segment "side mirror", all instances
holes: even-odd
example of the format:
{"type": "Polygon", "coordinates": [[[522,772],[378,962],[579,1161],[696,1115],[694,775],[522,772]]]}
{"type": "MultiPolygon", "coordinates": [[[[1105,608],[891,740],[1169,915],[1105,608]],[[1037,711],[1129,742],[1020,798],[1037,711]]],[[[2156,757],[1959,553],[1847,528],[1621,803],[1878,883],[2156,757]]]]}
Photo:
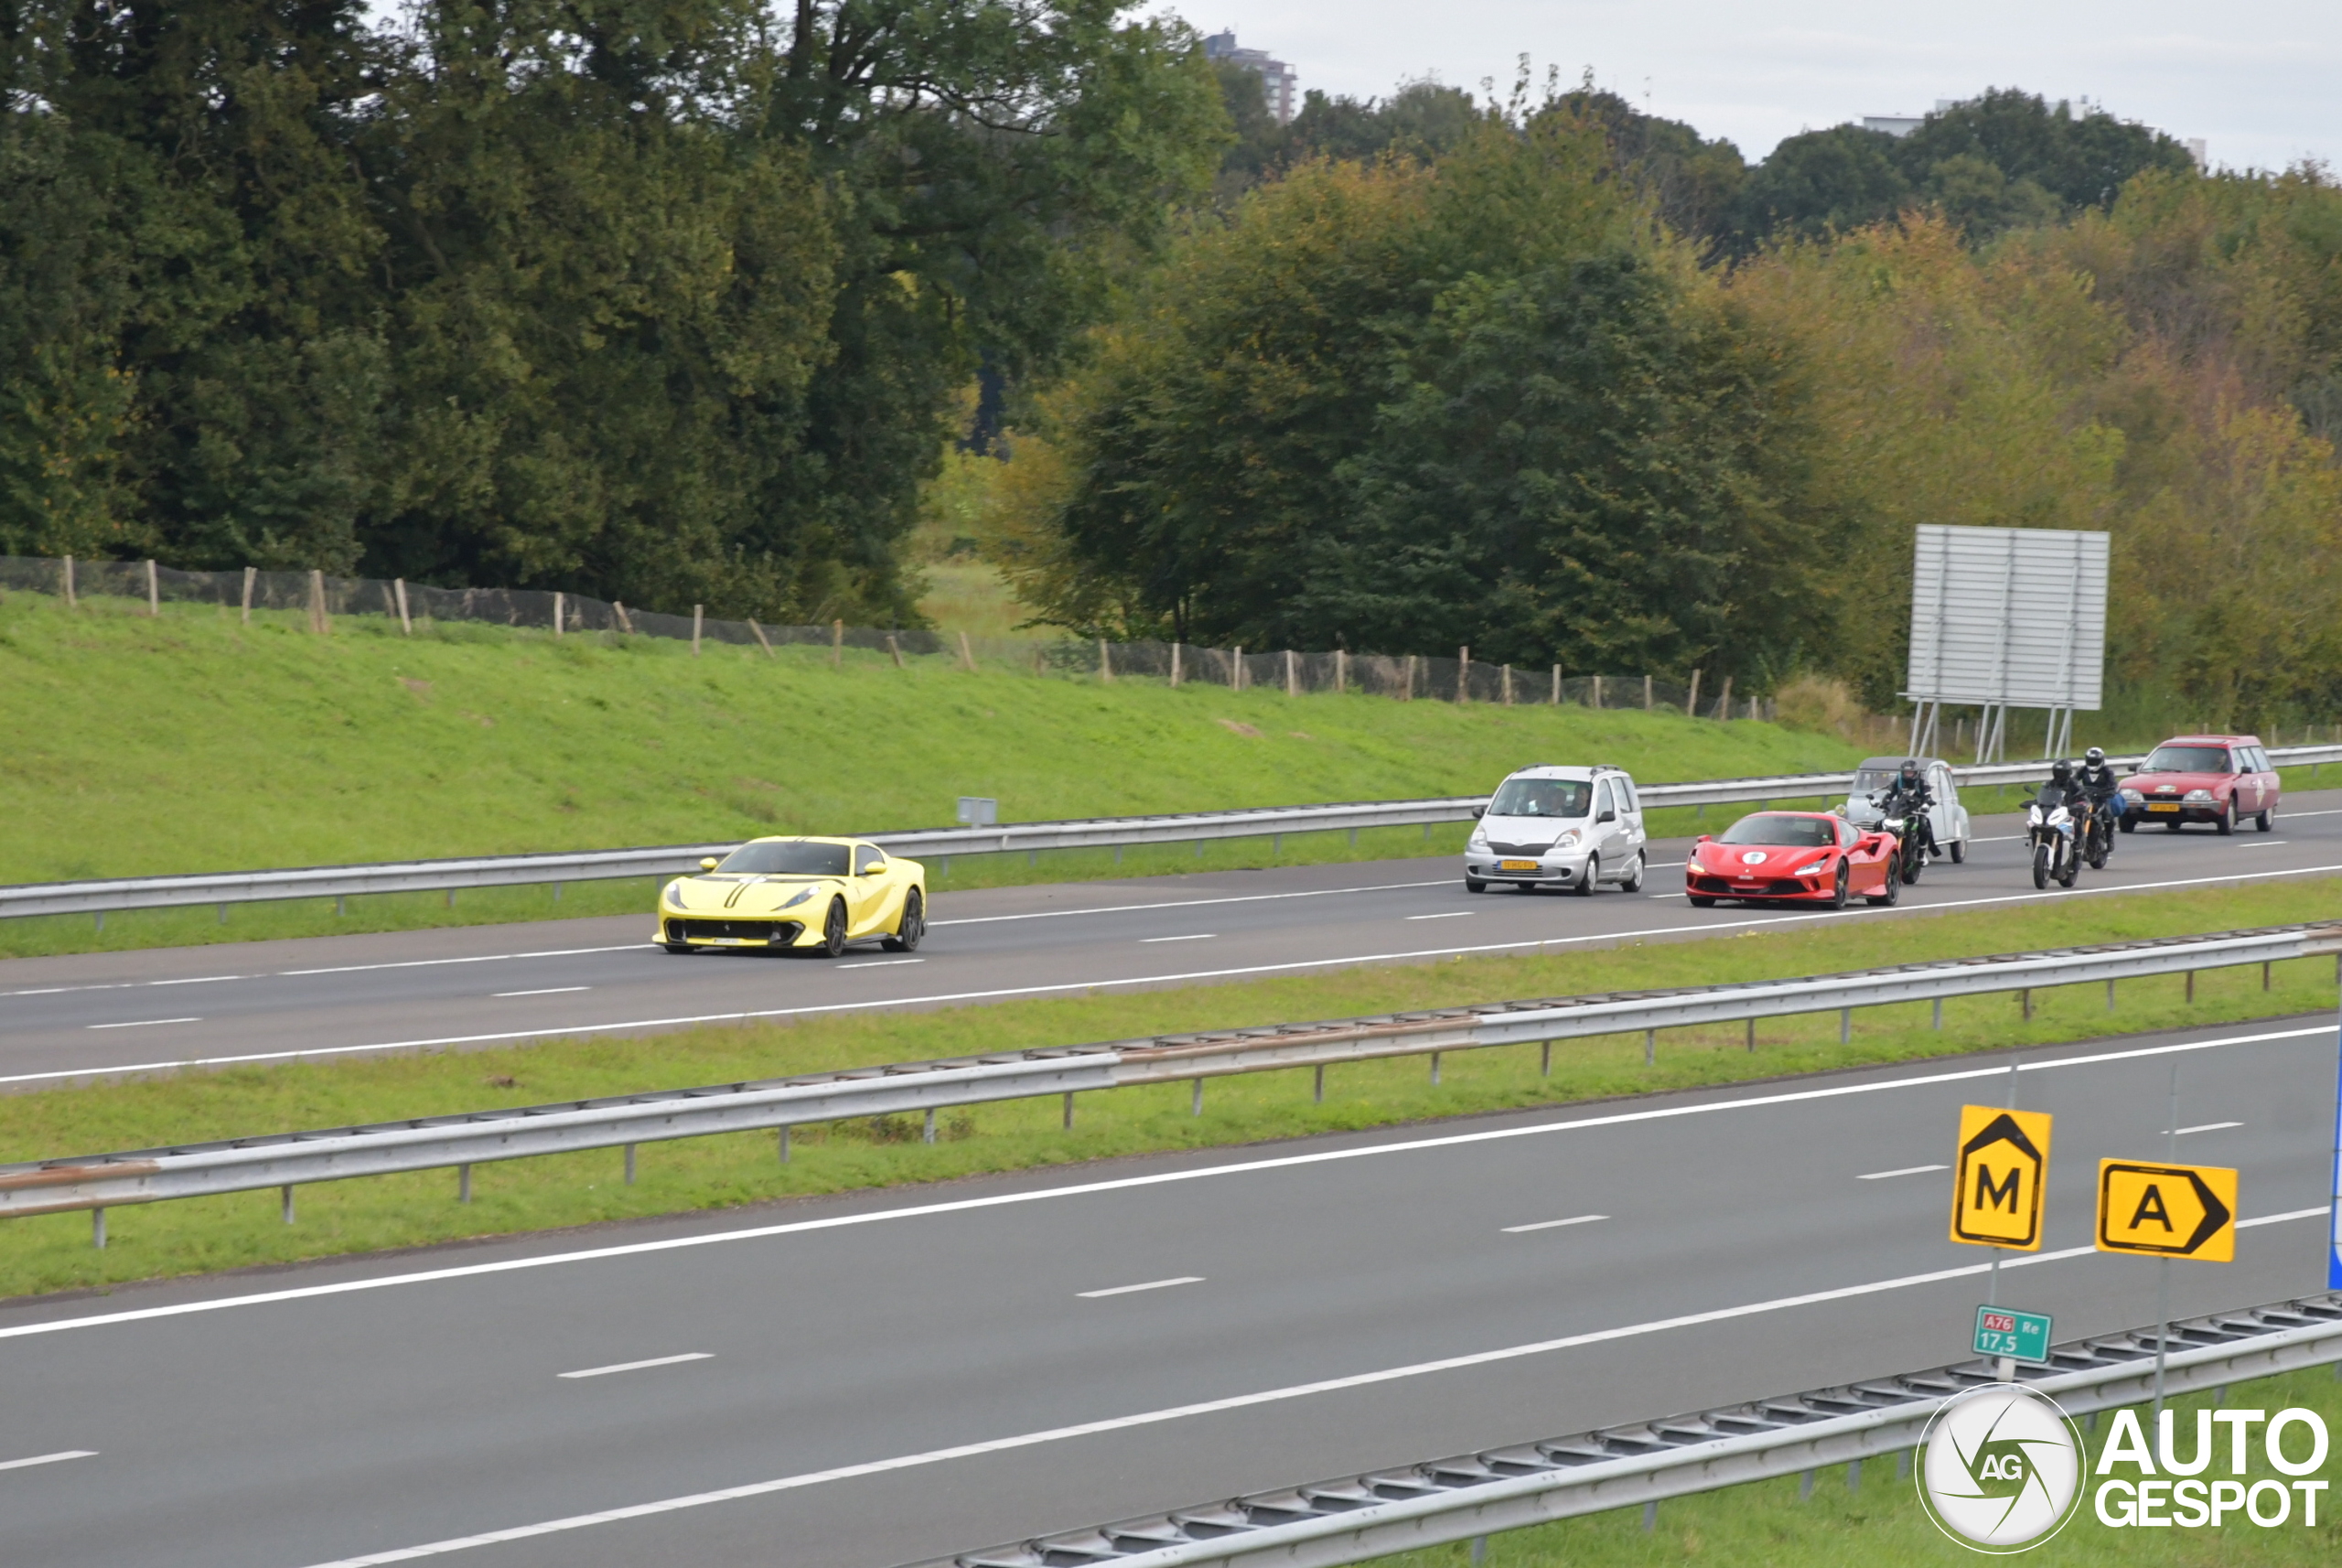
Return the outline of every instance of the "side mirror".
{"type": "Polygon", "coordinates": [[[1699,843],[1704,843],[1712,842],[1713,835],[1706,833],[1701,833],[1697,838],[1695,842],[1699,843]]]}
{"type": "Polygon", "coordinates": [[[1475,805],[1471,810],[1470,816],[1476,820],[1484,818],[1488,807],[1484,805],[1475,805]]]}
{"type": "Polygon", "coordinates": [[[1596,818],[1596,823],[1613,822],[1617,821],[1617,812],[1613,811],[1603,811],[1596,818]]]}
{"type": "Polygon", "coordinates": [[[865,876],[883,874],[886,869],[886,865],[883,862],[863,866],[857,875],[865,876]]]}
{"type": "Polygon", "coordinates": [[[715,857],[710,856],[702,858],[699,863],[700,870],[704,871],[712,871],[715,869],[719,863],[715,857]]]}

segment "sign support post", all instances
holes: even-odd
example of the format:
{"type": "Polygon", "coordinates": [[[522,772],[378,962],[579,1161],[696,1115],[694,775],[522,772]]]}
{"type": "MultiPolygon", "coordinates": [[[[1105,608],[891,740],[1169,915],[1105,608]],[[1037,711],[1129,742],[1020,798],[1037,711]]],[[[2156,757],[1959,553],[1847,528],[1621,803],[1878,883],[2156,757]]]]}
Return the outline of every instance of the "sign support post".
{"type": "MultiPolygon", "coordinates": [[[[2158,1329],[2153,1416],[2158,1431],[2164,1408],[2168,1332],[2170,1317],[2169,1291],[2170,1259],[2167,1255],[2158,1259],[2158,1329]]],[[[2175,1163],[2179,1100],[2179,1060],[2175,1057],[2171,1060],[2167,1112],[2166,1161],[2175,1163]]]]}

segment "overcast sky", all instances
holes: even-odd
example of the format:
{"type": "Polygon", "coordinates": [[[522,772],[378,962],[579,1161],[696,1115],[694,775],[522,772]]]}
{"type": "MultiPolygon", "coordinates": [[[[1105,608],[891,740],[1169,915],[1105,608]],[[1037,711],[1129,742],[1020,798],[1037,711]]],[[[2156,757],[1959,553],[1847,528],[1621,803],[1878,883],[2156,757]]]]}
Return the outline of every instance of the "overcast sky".
{"type": "Polygon", "coordinates": [[[2309,157],[2330,163],[2342,156],[2342,4],[2335,0],[1963,0],[1956,5],[1855,4],[1849,0],[1180,0],[1170,8],[1207,33],[1233,27],[1243,47],[1263,48],[1295,66],[1302,88],[1361,97],[1387,94],[1398,81],[1428,75],[1475,91],[1487,76],[1509,88],[1518,55],[1530,54],[1540,81],[1552,64],[1573,83],[1589,65],[1599,81],[1657,113],[1732,139],[1755,162],[1783,137],[1875,113],[1920,113],[1993,86],[2018,86],[2051,99],[2089,99],[2119,116],[2205,141],[2215,165],[2279,168],[2309,157]]]}

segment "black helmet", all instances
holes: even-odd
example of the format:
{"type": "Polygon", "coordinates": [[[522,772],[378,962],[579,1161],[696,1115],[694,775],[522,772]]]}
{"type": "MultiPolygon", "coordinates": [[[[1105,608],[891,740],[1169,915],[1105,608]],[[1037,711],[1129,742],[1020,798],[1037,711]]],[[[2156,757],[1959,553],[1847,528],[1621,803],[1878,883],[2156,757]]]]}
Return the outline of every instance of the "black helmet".
{"type": "Polygon", "coordinates": [[[2106,760],[2106,755],[2102,748],[2091,746],[2085,753],[2085,761],[2093,766],[2102,766],[2106,760]]]}
{"type": "Polygon", "coordinates": [[[2058,759],[2053,763],[2051,773],[2053,779],[2060,783],[2065,783],[2070,780],[2073,771],[2071,763],[2063,759],[2058,759]]]}
{"type": "Polygon", "coordinates": [[[1918,771],[1918,765],[1916,759],[1906,758],[1900,765],[1900,773],[1907,778],[1916,777],[1918,771]]]}

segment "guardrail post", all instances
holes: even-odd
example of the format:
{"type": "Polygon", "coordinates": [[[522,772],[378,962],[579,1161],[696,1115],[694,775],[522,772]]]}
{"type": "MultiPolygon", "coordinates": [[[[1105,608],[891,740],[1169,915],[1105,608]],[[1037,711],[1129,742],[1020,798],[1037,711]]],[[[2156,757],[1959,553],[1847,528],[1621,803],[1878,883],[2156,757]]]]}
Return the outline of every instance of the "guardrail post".
{"type": "Polygon", "coordinates": [[[1849,1462],[1847,1473],[1847,1483],[1850,1495],[1858,1494],[1861,1482],[1862,1461],[1859,1457],[1849,1462]]]}
{"type": "Polygon", "coordinates": [[[1810,1500],[1812,1493],[1815,1477],[1814,1469],[1808,1469],[1800,1473],[1799,1501],[1810,1500]]]}
{"type": "Polygon", "coordinates": [[[458,1165],[458,1202],[462,1204],[470,1204],[472,1197],[471,1165],[467,1163],[458,1165]]]}
{"type": "Polygon", "coordinates": [[[1851,1034],[1851,1008],[1841,1008],[1841,1045],[1850,1043],[1851,1034]]]}
{"type": "Polygon", "coordinates": [[[2191,969],[2186,974],[2186,1002],[2191,1005],[2195,1000],[2197,972],[2191,969]]]}
{"type": "Polygon", "coordinates": [[[281,1205],[282,1223],[289,1225],[295,1223],[295,1188],[293,1185],[287,1184],[281,1187],[281,1205]]]}
{"type": "Polygon", "coordinates": [[[224,926],[228,921],[228,904],[222,902],[218,907],[218,924],[224,926]]]}
{"type": "Polygon", "coordinates": [[[1074,1092],[1068,1091],[1063,1095],[1062,1112],[1062,1129],[1070,1131],[1074,1124],[1074,1092]]]}
{"type": "Polygon", "coordinates": [[[1655,1029],[1646,1029],[1645,1063],[1646,1067],[1655,1065],[1655,1029]]]}
{"type": "Polygon", "coordinates": [[[1200,1116],[1202,1112],[1204,1091],[1203,1079],[1199,1077],[1192,1081],[1191,1106],[1191,1116],[1200,1116]]]}
{"type": "Polygon", "coordinates": [[[1313,1103],[1322,1103],[1324,1099],[1325,1084],[1325,1065],[1321,1063],[1315,1067],[1313,1095],[1313,1103]]]}
{"type": "Polygon", "coordinates": [[[624,1185],[632,1186],[636,1184],[637,1167],[637,1146],[630,1143],[624,1146],[624,1185]]]}
{"type": "Polygon", "coordinates": [[[1442,1052],[1433,1050],[1430,1054],[1430,1082],[1435,1086],[1441,1082],[1441,1061],[1442,1052]]]}
{"type": "Polygon", "coordinates": [[[2261,966],[2262,972],[2262,988],[2264,993],[2272,990],[2272,962],[2264,961],[2261,966]]]}
{"type": "Polygon", "coordinates": [[[1487,1548],[1487,1537],[1482,1535],[1474,1537],[1471,1543],[1470,1562],[1476,1567],[1486,1563],[1487,1548]]]}
{"type": "Polygon", "coordinates": [[[1541,1077],[1550,1078],[1552,1042],[1549,1039],[1542,1042],[1541,1047],[1541,1065],[1540,1073],[1541,1077]]]}
{"type": "Polygon", "coordinates": [[[778,1159],[779,1164],[784,1165],[790,1163],[791,1154],[791,1127],[788,1124],[783,1124],[779,1128],[778,1145],[778,1159]]]}
{"type": "Polygon", "coordinates": [[[1652,1532],[1655,1529],[1658,1506],[1657,1499],[1646,1502],[1643,1512],[1642,1529],[1645,1533],[1652,1532]]]}
{"type": "MultiPolygon", "coordinates": [[[[2021,1012],[2024,1021],[2030,1022],[2034,1015],[2031,988],[2020,989],[2021,1012]]],[[[2192,1001],[2192,974],[2190,990],[2192,1001]]]]}
{"type": "Polygon", "coordinates": [[[923,1131],[923,1142],[931,1146],[936,1141],[936,1109],[930,1106],[925,1111],[923,1131]]]}
{"type": "Polygon", "coordinates": [[[103,1250],[107,1244],[106,1209],[99,1207],[92,1209],[92,1246],[98,1250],[103,1250]]]}
{"type": "Polygon", "coordinates": [[[1942,1028],[1943,1006],[1943,998],[1938,997],[1933,1000],[1932,1008],[1932,1028],[1939,1031],[1942,1028]]]}
{"type": "Polygon", "coordinates": [[[1745,1049],[1751,1054],[1756,1049],[1756,1019],[1752,1015],[1746,1022],[1746,1034],[1745,1049]]]}
{"type": "Polygon", "coordinates": [[[346,916],[346,896],[337,896],[336,902],[336,917],[340,918],[346,916]]]}
{"type": "Polygon", "coordinates": [[[2116,1003],[2116,982],[2111,979],[2106,983],[2106,1010],[2111,1013],[2115,1010],[2116,1003]]]}

